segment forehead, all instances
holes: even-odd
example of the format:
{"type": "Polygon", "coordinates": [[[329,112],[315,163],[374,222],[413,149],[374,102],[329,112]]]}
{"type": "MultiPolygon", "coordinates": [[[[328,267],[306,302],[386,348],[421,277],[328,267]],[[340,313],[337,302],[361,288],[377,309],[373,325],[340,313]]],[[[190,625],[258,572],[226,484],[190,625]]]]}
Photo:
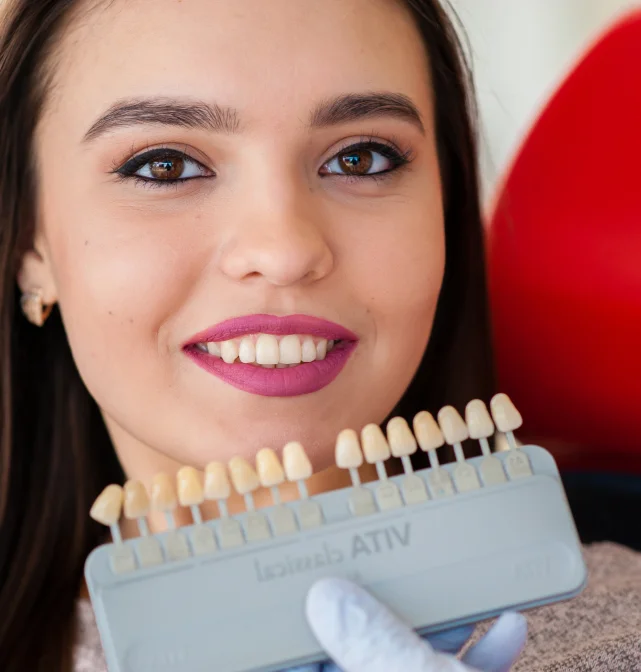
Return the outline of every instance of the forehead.
{"type": "Polygon", "coordinates": [[[426,51],[410,14],[400,0],[150,0],[112,0],[93,7],[84,6],[65,32],[59,45],[54,87],[57,113],[75,122],[90,121],[119,99],[149,95],[198,97],[239,108],[243,121],[250,122],[252,117],[278,115],[289,121],[320,98],[341,93],[384,89],[407,94],[424,110],[431,104],[426,51]]]}

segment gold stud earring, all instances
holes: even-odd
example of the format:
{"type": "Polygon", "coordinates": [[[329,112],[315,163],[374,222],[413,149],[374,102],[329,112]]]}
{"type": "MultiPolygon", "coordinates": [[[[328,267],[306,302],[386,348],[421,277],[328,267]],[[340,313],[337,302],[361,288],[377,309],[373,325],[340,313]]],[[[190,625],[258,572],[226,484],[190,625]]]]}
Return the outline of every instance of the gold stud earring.
{"type": "Polygon", "coordinates": [[[44,323],[50,314],[54,305],[45,305],[43,298],[42,290],[37,288],[23,293],[20,302],[23,313],[29,322],[39,327],[43,326],[44,323]]]}

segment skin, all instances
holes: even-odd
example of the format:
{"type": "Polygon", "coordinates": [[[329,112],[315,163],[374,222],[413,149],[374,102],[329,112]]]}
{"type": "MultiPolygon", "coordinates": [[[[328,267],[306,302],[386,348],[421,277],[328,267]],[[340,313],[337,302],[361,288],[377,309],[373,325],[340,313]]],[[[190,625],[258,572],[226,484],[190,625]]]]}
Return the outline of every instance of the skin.
{"type": "Polygon", "coordinates": [[[428,342],[444,269],[444,231],[441,187],[433,125],[431,89],[424,46],[407,10],[393,0],[242,0],[117,0],[92,7],[69,25],[53,59],[54,85],[36,134],[39,212],[34,249],[24,257],[18,280],[23,290],[42,287],[47,302],[58,301],[75,361],[86,386],[99,405],[127,476],[148,482],[156,471],[175,472],[183,463],[202,468],[208,461],[242,455],[250,460],[263,445],[279,449],[289,440],[301,440],[320,474],[312,490],[339,482],[332,465],[335,436],[342,429],[382,421],[410,383],[428,342]],[[300,397],[268,398],[237,390],[197,367],[182,351],[183,344],[199,331],[231,317],[264,312],[279,315],[306,313],[341,323],[360,337],[358,348],[338,378],[321,391],[300,397]],[[160,95],[232,106],[240,111],[237,134],[164,125],[128,125],[86,142],[83,135],[118,100],[160,95]],[[409,96],[420,113],[425,131],[404,119],[382,115],[310,130],[307,122],[321,101],[342,94],[387,91],[409,96]],[[184,152],[216,175],[159,188],[120,179],[111,172],[133,156],[158,145],[184,152]],[[364,137],[411,152],[411,162],[382,180],[356,179],[322,172],[342,149],[364,137]]]}

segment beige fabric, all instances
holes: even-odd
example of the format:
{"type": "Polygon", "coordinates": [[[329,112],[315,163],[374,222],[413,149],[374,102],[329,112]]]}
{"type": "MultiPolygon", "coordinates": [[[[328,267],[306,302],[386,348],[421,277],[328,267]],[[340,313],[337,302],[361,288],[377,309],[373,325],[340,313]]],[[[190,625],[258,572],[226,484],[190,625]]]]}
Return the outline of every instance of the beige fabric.
{"type": "Polygon", "coordinates": [[[641,554],[615,544],[601,543],[586,548],[585,556],[589,573],[588,586],[582,594],[573,600],[531,611],[527,614],[530,625],[530,637],[524,655],[515,668],[515,672],[641,672],[641,554]]]}
{"type": "MultiPolygon", "coordinates": [[[[527,647],[513,672],[641,672],[641,554],[611,543],[601,543],[584,548],[590,576],[587,588],[580,596],[570,601],[530,611],[528,615],[530,633],[527,647]]],[[[91,608],[88,602],[82,601],[78,604],[79,628],[75,672],[107,672],[91,608]]]]}

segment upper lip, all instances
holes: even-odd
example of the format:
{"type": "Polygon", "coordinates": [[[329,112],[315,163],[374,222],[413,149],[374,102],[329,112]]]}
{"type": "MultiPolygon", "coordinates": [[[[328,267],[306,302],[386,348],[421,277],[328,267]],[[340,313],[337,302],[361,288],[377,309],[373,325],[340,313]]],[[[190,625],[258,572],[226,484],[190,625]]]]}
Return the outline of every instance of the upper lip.
{"type": "Polygon", "coordinates": [[[357,341],[358,337],[354,333],[342,326],[333,322],[313,316],[301,314],[281,317],[267,314],[254,314],[225,320],[193,336],[185,345],[194,345],[198,343],[226,341],[249,334],[263,333],[277,335],[299,334],[315,336],[329,340],[336,340],[357,341]]]}

